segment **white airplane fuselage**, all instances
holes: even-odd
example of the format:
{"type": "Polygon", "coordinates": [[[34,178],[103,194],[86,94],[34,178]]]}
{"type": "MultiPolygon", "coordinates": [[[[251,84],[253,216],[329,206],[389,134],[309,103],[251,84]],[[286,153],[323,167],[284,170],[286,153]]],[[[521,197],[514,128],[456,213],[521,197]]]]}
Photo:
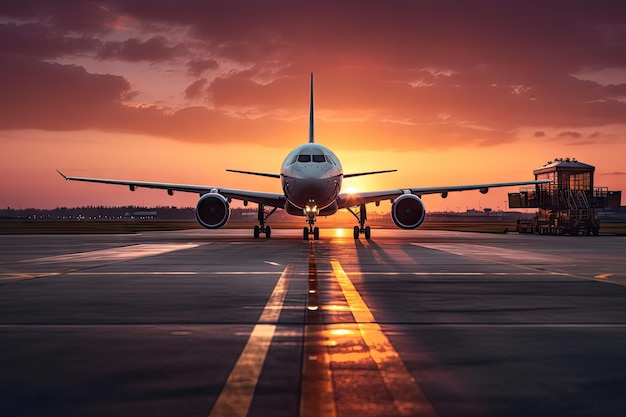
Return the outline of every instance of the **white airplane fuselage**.
{"type": "Polygon", "coordinates": [[[341,163],[335,154],[328,148],[316,143],[307,143],[296,148],[289,153],[282,164],[280,175],[282,188],[288,202],[286,209],[290,214],[299,215],[316,215],[320,213],[327,215],[337,212],[337,198],[341,189],[343,174],[341,163]]]}

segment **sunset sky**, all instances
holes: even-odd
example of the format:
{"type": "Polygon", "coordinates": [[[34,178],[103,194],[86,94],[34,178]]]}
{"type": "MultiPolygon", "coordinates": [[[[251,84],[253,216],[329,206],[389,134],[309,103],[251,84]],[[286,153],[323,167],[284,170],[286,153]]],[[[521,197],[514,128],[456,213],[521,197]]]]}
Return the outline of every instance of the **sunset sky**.
{"type": "MultiPolygon", "coordinates": [[[[316,141],[335,150],[346,172],[396,168],[397,173],[349,179],[343,183],[361,190],[531,180],[532,170],[557,157],[572,157],[596,167],[596,185],[626,191],[626,8],[623,1],[232,1],[181,0],[53,1],[21,0],[0,3],[0,207],[44,208],[85,205],[163,205],[194,206],[198,196],[151,190],[128,191],[125,187],[64,182],[55,169],[69,175],[199,184],[280,192],[279,180],[226,173],[226,168],[276,172],[289,150],[308,140],[308,76],[315,73],[316,141]]],[[[428,210],[462,210],[482,207],[505,208],[506,193],[517,189],[499,189],[483,195],[475,191],[423,198],[428,210]]]]}

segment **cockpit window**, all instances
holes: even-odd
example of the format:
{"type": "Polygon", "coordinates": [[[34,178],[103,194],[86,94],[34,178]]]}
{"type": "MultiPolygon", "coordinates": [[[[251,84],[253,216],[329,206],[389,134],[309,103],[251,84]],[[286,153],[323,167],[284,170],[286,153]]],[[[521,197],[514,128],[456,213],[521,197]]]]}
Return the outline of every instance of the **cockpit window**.
{"type": "Polygon", "coordinates": [[[314,162],[318,163],[323,162],[325,162],[325,156],[323,155],[312,155],[313,161],[314,162]]]}
{"type": "Polygon", "coordinates": [[[298,156],[298,162],[310,162],[311,160],[311,155],[308,155],[302,154],[298,156]]]}

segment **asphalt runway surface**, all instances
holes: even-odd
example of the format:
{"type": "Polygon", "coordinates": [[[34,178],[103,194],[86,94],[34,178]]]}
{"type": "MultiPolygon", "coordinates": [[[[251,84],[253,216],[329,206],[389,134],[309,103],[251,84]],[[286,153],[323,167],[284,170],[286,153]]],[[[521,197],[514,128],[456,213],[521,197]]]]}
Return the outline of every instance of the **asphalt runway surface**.
{"type": "Polygon", "coordinates": [[[626,238],[613,236],[580,237],[389,230],[373,229],[372,240],[353,240],[351,230],[322,229],[320,241],[302,241],[301,230],[275,230],[271,239],[253,239],[251,230],[197,230],[116,235],[0,236],[0,416],[556,416],[626,416],[626,238]]]}

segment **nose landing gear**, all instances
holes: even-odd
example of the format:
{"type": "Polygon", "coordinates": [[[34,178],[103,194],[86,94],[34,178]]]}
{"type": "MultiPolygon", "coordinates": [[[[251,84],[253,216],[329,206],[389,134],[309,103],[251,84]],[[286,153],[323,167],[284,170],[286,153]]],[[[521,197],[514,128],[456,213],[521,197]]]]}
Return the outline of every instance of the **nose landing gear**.
{"type": "Polygon", "coordinates": [[[308,227],[304,227],[303,230],[303,239],[305,240],[309,240],[309,236],[312,235],[314,240],[319,240],[319,228],[310,226],[308,227]]]}
{"type": "Polygon", "coordinates": [[[316,217],[319,212],[317,205],[315,205],[314,201],[310,201],[310,203],[304,208],[304,213],[307,218],[307,223],[308,221],[309,226],[303,228],[303,240],[309,240],[309,236],[312,235],[314,240],[319,240],[319,228],[314,226],[316,219],[316,217]]]}

